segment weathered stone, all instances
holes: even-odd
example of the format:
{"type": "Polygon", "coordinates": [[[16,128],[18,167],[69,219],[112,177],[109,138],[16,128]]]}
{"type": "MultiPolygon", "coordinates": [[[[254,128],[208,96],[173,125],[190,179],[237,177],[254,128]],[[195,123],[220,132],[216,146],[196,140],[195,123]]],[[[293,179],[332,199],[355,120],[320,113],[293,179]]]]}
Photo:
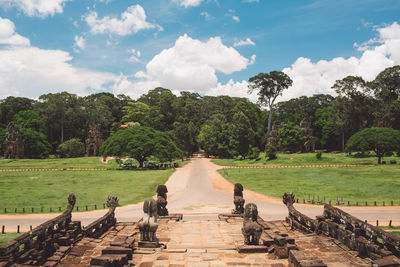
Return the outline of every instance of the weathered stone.
{"type": "Polygon", "coordinates": [[[133,253],[132,249],[123,247],[110,246],[102,250],[102,255],[111,254],[117,254],[124,255],[128,255],[128,259],[132,259],[132,253],[133,253]]]}
{"type": "Polygon", "coordinates": [[[267,246],[257,245],[241,245],[237,247],[237,251],[240,253],[266,253],[268,251],[268,247],[267,246]]]}
{"type": "Polygon", "coordinates": [[[99,125],[91,125],[88,133],[88,137],[85,142],[86,146],[86,156],[98,156],[99,154],[99,150],[103,142],[102,137],[101,139],[101,134],[99,125]]]}
{"type": "Polygon", "coordinates": [[[108,255],[104,255],[93,258],[92,259],[90,262],[91,265],[97,265],[107,267],[122,266],[128,263],[128,255],[110,254],[106,254],[108,255]]]}
{"type": "Polygon", "coordinates": [[[399,259],[394,256],[389,256],[378,260],[374,260],[372,263],[372,267],[396,267],[400,266],[400,259],[399,259]]]}
{"type": "Polygon", "coordinates": [[[301,260],[299,267],[327,267],[327,266],[322,260],[316,259],[307,259],[302,261],[301,260]]]}
{"type": "Polygon", "coordinates": [[[259,245],[259,241],[263,230],[261,226],[257,223],[258,216],[258,212],[257,207],[254,203],[253,203],[246,204],[245,209],[243,224],[242,233],[244,237],[244,243],[247,245],[259,245]]]}
{"type": "Polygon", "coordinates": [[[24,156],[24,143],[22,135],[20,131],[20,127],[16,124],[15,124],[11,122],[8,125],[8,130],[6,134],[5,139],[3,143],[4,158],[6,159],[23,158],[24,156]]]}

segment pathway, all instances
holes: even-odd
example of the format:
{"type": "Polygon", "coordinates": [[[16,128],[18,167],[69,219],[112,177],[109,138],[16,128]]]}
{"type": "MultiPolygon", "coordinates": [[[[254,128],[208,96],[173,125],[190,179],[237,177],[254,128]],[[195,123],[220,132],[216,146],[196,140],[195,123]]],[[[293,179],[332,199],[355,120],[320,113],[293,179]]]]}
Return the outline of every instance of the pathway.
{"type": "MultiPolygon", "coordinates": [[[[209,159],[203,158],[194,158],[191,163],[181,168],[178,168],[166,183],[169,191],[168,196],[168,208],[171,213],[183,213],[186,220],[211,219],[216,219],[217,214],[229,212],[233,207],[233,186],[220,175],[217,170],[224,167],[213,164],[209,159]]],[[[244,196],[246,203],[253,202],[259,206],[260,216],[266,220],[281,220],[285,218],[287,214],[287,209],[279,199],[273,199],[268,197],[245,189],[244,196]]],[[[363,220],[367,220],[373,223],[378,220],[383,224],[387,224],[389,220],[393,220],[393,225],[399,224],[400,220],[400,207],[340,207],[345,211],[363,220]]],[[[16,225],[20,225],[22,231],[28,230],[30,225],[34,227],[56,216],[56,214],[33,214],[29,215],[0,215],[0,225],[5,225],[7,231],[16,231],[16,225]]],[[[142,215],[142,203],[138,203],[117,208],[116,213],[117,220],[121,222],[136,221],[140,219],[142,215]]],[[[73,213],[73,220],[80,220],[84,226],[105,214],[106,210],[96,210],[96,211],[73,213]]],[[[310,205],[297,204],[295,208],[311,217],[321,215],[323,211],[323,207],[310,205]]]]}

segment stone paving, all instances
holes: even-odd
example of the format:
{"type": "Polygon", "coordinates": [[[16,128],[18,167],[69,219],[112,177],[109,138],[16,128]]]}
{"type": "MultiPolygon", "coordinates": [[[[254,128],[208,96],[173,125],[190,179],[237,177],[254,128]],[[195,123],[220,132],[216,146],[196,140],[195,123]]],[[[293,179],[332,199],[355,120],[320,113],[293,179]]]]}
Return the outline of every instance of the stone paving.
{"type": "MultiPolygon", "coordinates": [[[[241,253],[237,252],[237,246],[243,245],[243,237],[241,231],[243,222],[241,218],[237,218],[222,220],[215,219],[201,220],[197,218],[188,220],[184,217],[182,221],[160,219],[157,234],[159,240],[164,246],[157,248],[137,248],[137,242],[139,238],[137,223],[118,223],[98,239],[90,238],[85,238],[75,245],[62,260],[58,266],[94,266],[98,265],[107,266],[123,266],[121,265],[107,265],[102,262],[105,253],[125,253],[124,258],[119,255],[114,255],[117,260],[127,266],[152,267],[207,266],[261,266],[280,267],[291,266],[286,256],[281,257],[276,251],[279,247],[270,246],[268,253],[241,253]]],[[[292,240],[295,244],[296,248],[304,254],[306,258],[317,258],[322,261],[328,266],[342,267],[353,266],[370,266],[370,259],[360,259],[356,254],[332,239],[324,236],[318,236],[314,234],[307,234],[290,230],[290,226],[283,221],[260,221],[265,229],[262,236],[262,240],[273,240],[277,236],[286,236],[285,240],[292,240]]]]}

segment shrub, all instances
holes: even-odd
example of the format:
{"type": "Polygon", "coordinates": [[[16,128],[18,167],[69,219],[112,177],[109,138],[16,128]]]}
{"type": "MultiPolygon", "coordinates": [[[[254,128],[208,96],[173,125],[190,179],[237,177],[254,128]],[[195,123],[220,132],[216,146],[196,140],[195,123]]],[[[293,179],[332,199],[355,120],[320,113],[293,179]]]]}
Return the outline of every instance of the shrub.
{"type": "Polygon", "coordinates": [[[277,148],[274,146],[268,146],[266,150],[266,157],[268,157],[268,160],[272,160],[277,158],[276,153],[277,155],[277,148]]]}
{"type": "Polygon", "coordinates": [[[316,154],[316,159],[320,160],[322,157],[322,152],[320,151],[319,150],[316,154]]]}
{"type": "Polygon", "coordinates": [[[260,151],[257,147],[250,147],[248,153],[248,158],[251,159],[259,159],[260,151]]]}
{"type": "Polygon", "coordinates": [[[84,156],[85,152],[85,148],[83,143],[77,138],[73,138],[73,139],[68,140],[58,146],[57,151],[57,152],[60,156],[61,157],[71,158],[84,156]]]}

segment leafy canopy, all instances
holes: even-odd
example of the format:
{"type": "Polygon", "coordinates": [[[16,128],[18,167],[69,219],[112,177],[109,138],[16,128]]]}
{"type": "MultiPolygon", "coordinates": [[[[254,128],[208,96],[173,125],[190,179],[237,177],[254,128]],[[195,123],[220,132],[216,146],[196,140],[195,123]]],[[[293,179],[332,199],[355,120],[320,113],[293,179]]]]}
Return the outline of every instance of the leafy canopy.
{"type": "Polygon", "coordinates": [[[385,128],[371,127],[358,132],[349,138],[346,144],[346,151],[360,151],[373,150],[376,154],[378,158],[378,164],[380,164],[383,156],[387,153],[397,151],[400,147],[400,131],[389,128],[385,128]]]}
{"type": "Polygon", "coordinates": [[[144,162],[151,156],[156,157],[159,161],[164,162],[171,161],[180,157],[182,153],[180,149],[175,144],[167,134],[149,127],[143,126],[133,126],[125,129],[121,129],[107,139],[102,145],[100,149],[100,154],[104,156],[131,157],[137,160],[142,168],[144,162]]]}

